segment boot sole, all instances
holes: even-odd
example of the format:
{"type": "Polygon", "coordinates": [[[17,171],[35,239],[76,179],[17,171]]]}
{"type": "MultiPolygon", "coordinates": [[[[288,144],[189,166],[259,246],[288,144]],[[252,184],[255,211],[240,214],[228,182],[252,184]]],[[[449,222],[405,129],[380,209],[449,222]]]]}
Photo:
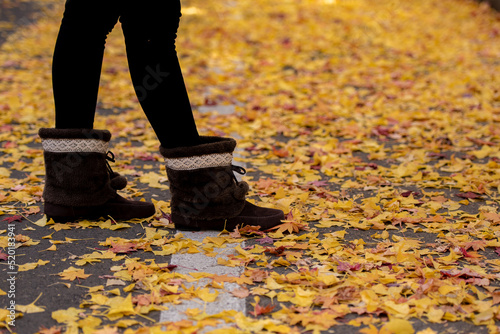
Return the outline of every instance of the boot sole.
{"type": "Polygon", "coordinates": [[[154,205],[140,205],[143,212],[140,214],[123,214],[123,211],[127,211],[130,207],[125,206],[111,205],[91,207],[72,207],[45,203],[44,213],[45,213],[48,219],[52,219],[56,222],[62,223],[72,221],[79,219],[93,219],[106,218],[109,216],[116,220],[128,220],[138,218],[138,219],[152,217],[155,213],[154,205]]]}
{"type": "Polygon", "coordinates": [[[283,212],[271,216],[261,217],[251,217],[239,216],[227,219],[216,219],[210,220],[192,219],[173,213],[171,218],[177,230],[186,231],[198,231],[211,230],[220,231],[224,230],[231,231],[235,229],[238,225],[241,227],[245,225],[257,226],[261,226],[261,230],[266,230],[277,225],[281,224],[281,220],[285,219],[283,212]]]}

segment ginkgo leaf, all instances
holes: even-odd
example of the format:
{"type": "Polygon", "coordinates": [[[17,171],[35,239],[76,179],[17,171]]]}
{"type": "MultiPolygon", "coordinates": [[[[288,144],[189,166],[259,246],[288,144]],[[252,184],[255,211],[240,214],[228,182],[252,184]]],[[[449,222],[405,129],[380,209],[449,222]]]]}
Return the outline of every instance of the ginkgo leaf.
{"type": "Polygon", "coordinates": [[[28,314],[33,313],[37,313],[44,312],[45,310],[43,307],[37,306],[35,304],[42,295],[42,293],[40,293],[40,294],[31,304],[27,305],[22,305],[16,304],[16,310],[28,314]]]}
{"type": "Polygon", "coordinates": [[[65,310],[59,310],[52,312],[52,318],[58,322],[59,323],[63,323],[70,324],[76,322],[79,318],[80,310],[72,307],[65,310]]]}

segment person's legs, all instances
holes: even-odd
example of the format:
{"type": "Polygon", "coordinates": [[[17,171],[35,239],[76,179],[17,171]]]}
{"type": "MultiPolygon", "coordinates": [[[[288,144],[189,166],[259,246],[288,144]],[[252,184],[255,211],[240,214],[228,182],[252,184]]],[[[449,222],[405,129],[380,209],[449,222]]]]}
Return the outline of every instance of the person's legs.
{"type": "Polygon", "coordinates": [[[54,53],[53,68],[53,86],[56,110],[56,128],[41,128],[39,133],[44,151],[45,170],[44,203],[44,212],[48,217],[61,222],[71,221],[80,218],[111,217],[124,220],[149,217],[155,214],[155,206],[151,203],[128,200],[118,195],[117,190],[123,189],[127,183],[126,178],[112,171],[108,161],[114,161],[114,155],[108,152],[108,145],[112,134],[106,130],[93,130],[93,124],[106,37],[116,23],[119,16],[119,5],[121,0],[67,0],[66,7],[54,53]]]}
{"type": "Polygon", "coordinates": [[[175,43],[180,15],[180,0],[146,0],[138,1],[122,0],[124,5],[123,11],[120,19],[125,37],[127,54],[131,76],[137,96],[142,107],[163,147],[178,147],[198,145],[200,142],[189,99],[176,52],[175,43]]]}
{"type": "Polygon", "coordinates": [[[93,128],[93,124],[97,100],[101,70],[106,38],[118,20],[120,0],[67,0],[64,14],[55,46],[52,69],[53,90],[55,103],[56,127],[60,129],[93,128]]]}
{"type": "Polygon", "coordinates": [[[244,169],[232,166],[232,156],[236,143],[233,139],[216,137],[199,137],[176,53],[175,42],[180,16],[180,0],[174,0],[124,0],[125,6],[120,19],[124,32],[131,75],[139,101],[161,143],[160,153],[166,158],[168,176],[171,195],[172,220],[177,229],[190,230],[220,230],[224,228],[231,230],[242,224],[259,225],[264,229],[279,225],[284,218],[283,211],[274,209],[260,208],[244,200],[249,188],[247,183],[237,181],[232,170],[242,173],[244,169]]]}

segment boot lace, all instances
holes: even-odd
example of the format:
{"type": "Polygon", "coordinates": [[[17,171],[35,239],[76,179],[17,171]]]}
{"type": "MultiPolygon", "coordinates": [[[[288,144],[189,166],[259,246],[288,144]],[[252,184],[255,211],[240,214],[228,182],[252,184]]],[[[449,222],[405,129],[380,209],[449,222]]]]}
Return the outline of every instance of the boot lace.
{"type": "MultiPolygon", "coordinates": [[[[231,170],[241,175],[245,175],[246,173],[246,169],[240,166],[235,165],[231,165],[231,170]]],[[[233,173],[232,172],[233,177],[237,184],[239,182],[235,174],[233,173]]]]}
{"type": "Polygon", "coordinates": [[[106,155],[106,163],[108,171],[108,172],[110,175],[110,177],[113,177],[115,174],[112,169],[109,163],[110,162],[116,163],[115,162],[115,156],[112,151],[108,151],[106,155]]]}

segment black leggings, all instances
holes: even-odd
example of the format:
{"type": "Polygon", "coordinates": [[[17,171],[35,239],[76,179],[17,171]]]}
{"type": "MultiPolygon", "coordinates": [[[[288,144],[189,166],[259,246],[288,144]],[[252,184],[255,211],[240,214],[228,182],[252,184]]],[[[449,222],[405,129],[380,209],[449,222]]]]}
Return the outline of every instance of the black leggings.
{"type": "Polygon", "coordinates": [[[128,62],[131,76],[137,96],[144,111],[159,139],[162,146],[169,148],[195,145],[199,143],[199,138],[175,48],[175,42],[181,14],[180,0],[67,0],[65,10],[55,48],[53,60],[53,84],[56,118],[56,128],[93,128],[102,63],[106,39],[118,20],[121,22],[125,39],[128,62]]]}

